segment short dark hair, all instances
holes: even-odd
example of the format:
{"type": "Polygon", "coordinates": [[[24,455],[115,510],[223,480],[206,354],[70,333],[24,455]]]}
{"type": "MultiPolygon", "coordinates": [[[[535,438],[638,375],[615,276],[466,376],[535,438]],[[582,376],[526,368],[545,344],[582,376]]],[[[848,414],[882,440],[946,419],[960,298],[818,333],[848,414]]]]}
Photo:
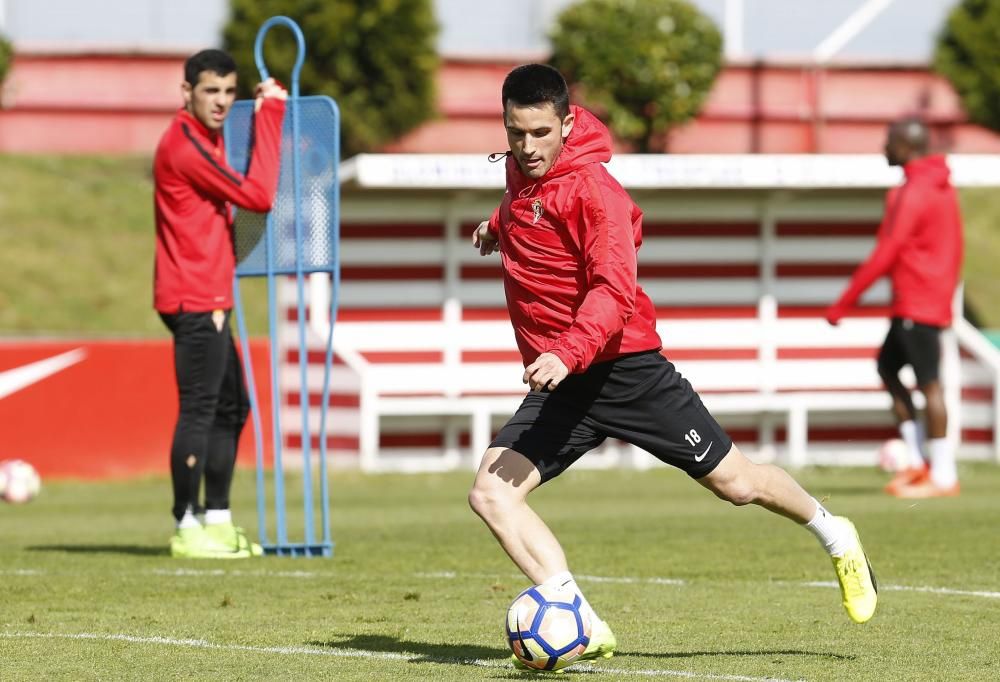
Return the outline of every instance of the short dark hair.
{"type": "Polygon", "coordinates": [[[185,81],[193,87],[198,84],[201,72],[211,72],[221,76],[226,76],[236,71],[236,64],[232,57],[224,51],[216,49],[205,49],[189,57],[186,61],[184,67],[185,81]]]}
{"type": "Polygon", "coordinates": [[[925,154],[928,150],[930,139],[930,132],[926,122],[919,116],[908,116],[892,122],[889,127],[890,133],[896,135],[908,145],[913,150],[920,154],[925,154]]]}
{"type": "Polygon", "coordinates": [[[551,103],[560,120],[569,114],[569,91],[565,80],[558,70],[548,65],[533,63],[516,67],[506,76],[502,88],[502,105],[505,111],[508,101],[524,106],[546,103],[551,103]]]}

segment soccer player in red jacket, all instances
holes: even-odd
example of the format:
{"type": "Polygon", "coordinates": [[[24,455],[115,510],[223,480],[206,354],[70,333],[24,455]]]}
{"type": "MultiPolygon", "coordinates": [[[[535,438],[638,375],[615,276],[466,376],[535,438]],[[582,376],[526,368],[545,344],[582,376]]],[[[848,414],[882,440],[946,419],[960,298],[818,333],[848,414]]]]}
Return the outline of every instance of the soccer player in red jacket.
{"type": "Polygon", "coordinates": [[[888,191],[884,218],[878,232],[876,246],[866,261],[859,266],[841,297],[827,312],[827,320],[835,326],[873,283],[886,274],[892,281],[892,300],[890,329],[878,357],[878,371],[893,400],[893,411],[911,455],[910,466],[895,477],[885,488],[889,493],[906,499],[958,495],[959,487],[954,454],[946,436],[947,411],[939,375],[941,330],[951,325],[953,297],[958,283],[963,254],[962,226],[957,195],[949,179],[949,170],[942,155],[927,155],[929,133],[923,121],[908,118],[890,125],[884,152],[889,165],[904,167],[905,183],[888,191]],[[904,365],[911,365],[926,403],[926,449],[930,457],[930,468],[922,454],[921,436],[910,391],[901,381],[898,374],[904,365]]]}
{"type": "Polygon", "coordinates": [[[259,85],[256,92],[253,151],[246,176],[226,165],[221,130],[236,96],[236,67],[230,55],[218,50],[203,50],[185,62],[184,103],[159,142],[153,162],[156,241],[153,305],[174,336],[174,361],[179,400],[179,412],[170,455],[176,529],[171,541],[171,555],[186,558],[245,558],[262,553],[232,521],[229,498],[238,442],[250,404],[229,324],[233,298],[235,255],[231,218],[233,205],[259,213],[270,209],[276,193],[279,173],[281,131],[287,92],[271,78],[259,85]],[[202,478],[205,484],[204,525],[197,519],[202,478]]]}
{"type": "MultiPolygon", "coordinates": [[[[707,410],[691,386],[662,355],[653,304],[637,282],[637,252],[641,242],[642,212],[602,164],[611,158],[612,142],[608,129],[587,110],[569,105],[568,88],[558,71],[542,64],[527,64],[510,71],[503,85],[501,98],[509,147],[506,162],[507,189],[500,207],[473,232],[473,245],[485,256],[499,250],[508,309],[525,368],[522,379],[531,388],[516,413],[500,431],[484,455],[469,497],[472,508],[485,522],[514,563],[536,584],[559,584],[579,592],[559,542],[525,499],[532,490],[562,473],[582,455],[610,437],[633,443],[686,473],[717,496],[736,505],[757,504],[809,528],[832,556],[849,616],[858,623],[872,618],[877,602],[876,583],[853,523],[830,514],[783,470],[771,465],[756,465],[744,456],[707,410]]],[[[591,642],[582,659],[612,656],[617,641],[608,625],[594,614],[591,642]]]]}

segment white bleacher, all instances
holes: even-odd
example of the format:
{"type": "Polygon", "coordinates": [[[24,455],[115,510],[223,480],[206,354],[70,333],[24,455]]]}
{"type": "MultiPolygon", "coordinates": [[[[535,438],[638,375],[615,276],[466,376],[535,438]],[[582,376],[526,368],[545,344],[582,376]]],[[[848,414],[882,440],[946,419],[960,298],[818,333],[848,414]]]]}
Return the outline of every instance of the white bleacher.
{"type": "MultiPolygon", "coordinates": [[[[893,433],[888,400],[875,370],[875,354],[886,332],[887,285],[881,282],[864,298],[865,311],[832,329],[822,318],[823,308],[838,295],[852,269],[871,248],[885,187],[895,181],[881,160],[819,157],[810,171],[799,156],[784,170],[779,160],[767,159],[768,183],[742,180],[737,170],[708,167],[666,172],[659,157],[625,158],[623,182],[645,211],[645,238],[640,254],[640,283],[655,302],[665,353],[701,394],[706,404],[750,455],[791,464],[872,462],[879,443],[893,433]],[[643,164],[652,164],[654,182],[642,177],[643,164]]],[[[368,157],[376,166],[366,171],[365,158],[355,159],[343,187],[341,315],[333,327],[336,356],[328,416],[334,462],[358,464],[367,470],[439,470],[474,466],[495,431],[520,403],[522,370],[504,304],[497,258],[481,258],[468,242],[473,225],[490,212],[503,189],[495,169],[469,173],[481,159],[445,157],[397,158],[394,175],[392,155],[368,157]]],[[[945,379],[954,437],[964,458],[998,458],[995,432],[1000,354],[963,319],[946,337],[945,379]]],[[[325,326],[321,294],[311,316],[309,387],[312,425],[318,424],[322,368],[319,360],[325,326]]],[[[281,374],[286,445],[295,446],[295,426],[300,419],[298,371],[286,365],[281,374]]],[[[594,466],[647,465],[652,458],[613,442],[580,462],[594,466]]],[[[282,358],[297,357],[295,325],[284,323],[282,358]]],[[[956,175],[973,184],[990,171],[978,161],[956,175]]]]}

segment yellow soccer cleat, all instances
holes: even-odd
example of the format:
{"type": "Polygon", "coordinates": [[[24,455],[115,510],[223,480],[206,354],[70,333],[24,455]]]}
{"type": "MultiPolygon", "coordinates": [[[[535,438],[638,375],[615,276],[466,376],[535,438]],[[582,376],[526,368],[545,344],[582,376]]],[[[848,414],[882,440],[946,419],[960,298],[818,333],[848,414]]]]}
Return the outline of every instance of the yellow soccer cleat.
{"type": "Polygon", "coordinates": [[[592,625],[590,641],[584,653],[579,656],[579,661],[607,659],[612,657],[617,647],[617,640],[607,623],[595,615],[592,621],[592,625]]]}
{"type": "MultiPolygon", "coordinates": [[[[590,642],[584,652],[572,665],[576,665],[578,662],[612,658],[617,646],[617,640],[607,623],[593,615],[590,642]]],[[[560,674],[572,667],[548,671],[530,667],[512,654],[511,660],[515,669],[524,672],[547,674],[560,674]]]]}
{"type": "Polygon", "coordinates": [[[216,542],[237,551],[249,551],[250,555],[255,557],[263,555],[262,547],[257,543],[250,541],[243,528],[238,527],[228,521],[227,523],[209,524],[204,525],[205,532],[216,542]]]}
{"type": "Polygon", "coordinates": [[[250,547],[242,548],[230,544],[222,543],[213,538],[201,525],[193,527],[177,529],[170,542],[170,554],[175,558],[202,559],[246,559],[252,556],[250,547]]]}
{"type": "Polygon", "coordinates": [[[852,522],[845,517],[837,517],[840,521],[848,526],[856,541],[856,546],[842,555],[831,557],[838,579],[842,595],[842,603],[850,618],[857,623],[864,623],[871,619],[876,609],[877,601],[877,580],[862,546],[856,529],[852,522]]]}

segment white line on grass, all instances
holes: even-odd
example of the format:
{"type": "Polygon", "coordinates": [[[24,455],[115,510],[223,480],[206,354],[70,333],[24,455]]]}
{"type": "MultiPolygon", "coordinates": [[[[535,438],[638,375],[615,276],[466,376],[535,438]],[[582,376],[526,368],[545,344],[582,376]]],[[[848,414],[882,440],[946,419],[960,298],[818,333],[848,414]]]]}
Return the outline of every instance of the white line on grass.
{"type": "Polygon", "coordinates": [[[197,577],[208,576],[240,576],[263,577],[302,578],[312,578],[323,574],[306,571],[270,571],[262,570],[252,571],[217,569],[195,569],[179,568],[177,569],[153,569],[152,573],[156,575],[171,576],[193,576],[197,577]]]}
{"type": "MultiPolygon", "coordinates": [[[[686,581],[679,579],[656,577],[645,578],[631,577],[618,577],[583,575],[576,575],[575,579],[582,582],[612,583],[619,584],[648,584],[671,585],[685,585],[686,581]]],[[[459,573],[452,571],[440,571],[436,572],[416,572],[413,577],[433,579],[494,579],[501,577],[494,574],[470,573],[459,573]]],[[[524,578],[519,574],[509,574],[507,578],[524,578]]]]}
{"type": "MultiPolygon", "coordinates": [[[[886,591],[893,591],[927,593],[954,596],[967,596],[994,599],[1000,599],[1000,592],[977,590],[967,590],[944,587],[892,585],[880,584],[878,589],[886,591]]],[[[576,579],[583,582],[630,584],[656,584],[678,586],[688,585],[687,581],[680,579],[657,577],[638,578],[634,577],[617,577],[582,575],[576,575],[576,579]]],[[[414,577],[440,579],[468,579],[497,578],[497,576],[486,574],[459,573],[450,571],[414,573],[414,577]]],[[[806,581],[802,582],[782,581],[771,581],[770,584],[798,587],[811,587],[838,588],[839,584],[831,581],[806,581]]],[[[521,578],[519,574],[510,574],[510,578],[521,578]]]]}
{"type": "MultiPolygon", "coordinates": [[[[330,577],[335,573],[327,572],[293,571],[269,571],[263,570],[251,571],[219,569],[198,569],[179,568],[175,569],[154,569],[150,572],[155,575],[182,577],[242,576],[249,577],[269,577],[303,579],[330,577]]],[[[936,594],[950,596],[965,596],[992,599],[1000,599],[1000,592],[981,590],[966,590],[946,587],[889,585],[879,583],[879,590],[936,594]]],[[[577,580],[584,582],[623,584],[646,584],[680,586],[688,585],[687,581],[681,579],[658,577],[622,577],[578,575],[577,580]]],[[[453,571],[415,572],[413,577],[429,579],[498,579],[497,574],[474,573],[458,573],[453,571]]],[[[773,581],[769,584],[805,587],[838,588],[838,584],[831,581],[773,581]]],[[[46,571],[31,569],[0,570],[0,575],[23,576],[37,576],[50,575],[46,571]]],[[[509,574],[507,578],[521,578],[520,574],[509,574]]]]}
{"type": "MultiPolygon", "coordinates": [[[[153,569],[147,572],[154,575],[172,577],[221,577],[225,576],[248,577],[264,577],[306,579],[321,577],[331,577],[336,574],[329,572],[316,572],[296,570],[291,571],[245,570],[173,568],[175,569],[153,569]]],[[[27,576],[68,575],[76,575],[75,573],[55,572],[33,569],[13,569],[11,570],[0,570],[0,575],[27,576]]],[[[142,574],[148,573],[142,570],[142,574]]]]}
{"type": "Polygon", "coordinates": [[[44,575],[44,571],[33,569],[13,569],[5,571],[0,571],[0,575],[29,576],[35,576],[44,575]]]}
{"type": "Polygon", "coordinates": [[[587,582],[608,583],[633,584],[649,584],[672,585],[685,585],[686,581],[681,579],[654,577],[645,578],[627,577],[614,577],[583,575],[577,575],[575,579],[587,582]]]}
{"type": "MultiPolygon", "coordinates": [[[[507,669],[511,667],[509,661],[441,657],[412,653],[390,652],[353,649],[303,647],[299,646],[260,646],[214,643],[198,639],[180,639],[158,636],[139,636],[123,634],[81,633],[54,633],[16,632],[0,632],[0,637],[8,639],[58,639],[104,641],[121,641],[136,644],[147,644],[280,655],[304,655],[346,658],[365,658],[382,660],[430,662],[444,664],[456,664],[495,669],[507,669]]],[[[619,676],[664,677],[717,680],[736,682],[801,682],[780,678],[704,673],[674,670],[634,670],[590,666],[573,669],[573,673],[595,674],[604,673],[619,676]]]]}
{"type": "MultiPolygon", "coordinates": [[[[994,599],[1000,599],[1000,592],[963,590],[957,589],[926,586],[918,586],[884,585],[880,583],[878,587],[880,591],[896,591],[917,592],[959,596],[967,596],[980,597],[994,599]]],[[[840,587],[837,583],[830,581],[812,581],[814,582],[786,583],[786,584],[806,586],[809,587],[840,587]]]]}

